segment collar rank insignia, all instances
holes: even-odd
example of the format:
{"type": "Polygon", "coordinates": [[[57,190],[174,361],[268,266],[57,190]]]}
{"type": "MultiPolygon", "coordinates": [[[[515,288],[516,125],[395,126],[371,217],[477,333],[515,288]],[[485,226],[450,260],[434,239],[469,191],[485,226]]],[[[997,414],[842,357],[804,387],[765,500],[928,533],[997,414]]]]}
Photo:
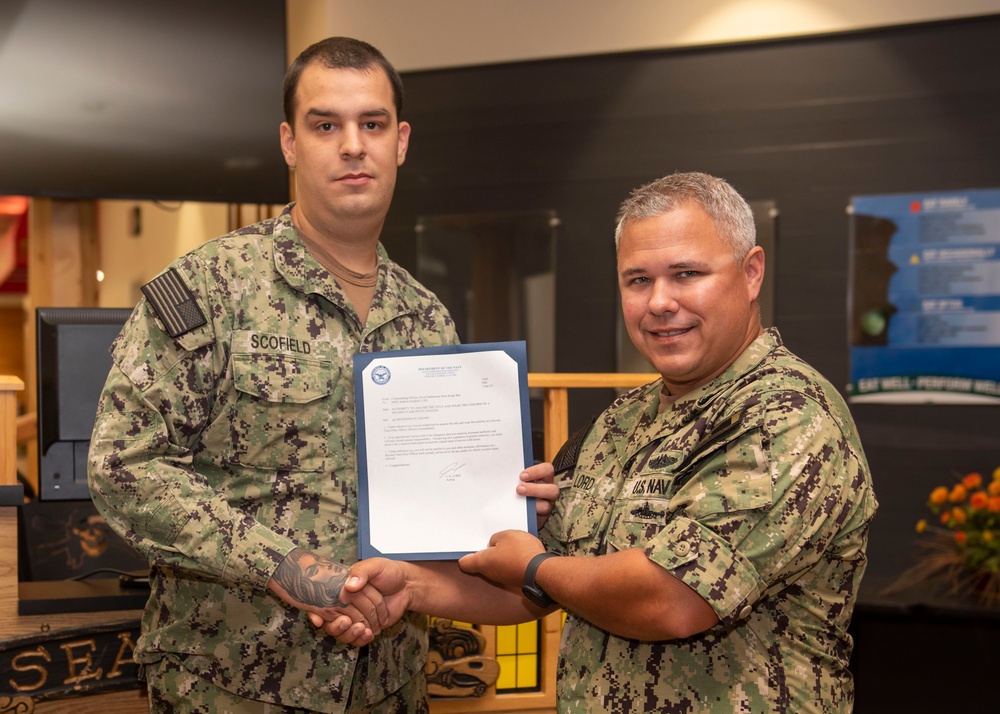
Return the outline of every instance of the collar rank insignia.
{"type": "Polygon", "coordinates": [[[182,279],[176,269],[172,268],[141,287],[141,291],[152,306],[156,314],[162,322],[167,333],[174,338],[184,334],[206,323],[206,319],[197,304],[192,293],[182,279]]]}

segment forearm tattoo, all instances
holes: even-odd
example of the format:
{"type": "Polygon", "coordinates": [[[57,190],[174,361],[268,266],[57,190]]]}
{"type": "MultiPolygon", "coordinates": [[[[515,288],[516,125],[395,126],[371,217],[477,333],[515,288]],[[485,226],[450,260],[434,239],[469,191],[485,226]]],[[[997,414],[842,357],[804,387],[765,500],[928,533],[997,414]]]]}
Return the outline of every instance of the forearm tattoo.
{"type": "Polygon", "coordinates": [[[297,547],[288,554],[278,567],[273,575],[274,579],[290,596],[303,603],[320,608],[347,606],[339,597],[351,570],[345,566],[297,547]]]}

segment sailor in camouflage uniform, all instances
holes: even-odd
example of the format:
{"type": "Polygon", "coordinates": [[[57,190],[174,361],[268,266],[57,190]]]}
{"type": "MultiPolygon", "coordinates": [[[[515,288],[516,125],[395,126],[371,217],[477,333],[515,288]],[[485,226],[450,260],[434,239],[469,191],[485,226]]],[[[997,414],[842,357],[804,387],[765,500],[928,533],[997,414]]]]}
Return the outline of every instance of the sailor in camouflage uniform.
{"type": "MultiPolygon", "coordinates": [[[[583,441],[574,465],[560,479],[561,495],[543,533],[544,544],[557,555],[536,564],[535,583],[568,611],[558,670],[559,712],[603,712],[847,712],[853,708],[853,683],[847,667],[853,643],[847,630],[865,563],[868,528],[877,506],[866,460],[850,413],[840,395],[822,376],[783,346],[777,329],[761,330],[757,300],[765,266],[749,207],[726,182],[703,174],[675,174],[637,189],[622,206],[616,236],[623,314],[634,344],[663,378],[622,396],[595,421],[583,441]]],[[[462,567],[502,582],[513,582],[540,546],[527,534],[507,532],[495,536],[495,547],[462,561],[462,567]]]]}
{"type": "MultiPolygon", "coordinates": [[[[564,714],[649,712],[790,714],[851,711],[854,687],[847,666],[853,643],[847,630],[864,567],[868,528],[877,506],[866,461],[850,414],[841,396],[822,376],[783,346],[777,329],[762,330],[757,301],[765,266],[749,206],[725,181],[703,174],[675,174],[637,189],[622,206],[616,237],[623,314],[634,344],[662,377],[619,398],[554,459],[562,491],[540,540],[520,530],[495,533],[488,549],[460,559],[461,568],[512,588],[523,584],[523,593],[539,606],[555,601],[568,612],[558,665],[558,710],[564,714]]],[[[391,599],[409,591],[410,607],[433,614],[459,614],[454,595],[416,567],[365,562],[365,580],[391,599]]],[[[476,592],[480,612],[461,611],[474,622],[502,621],[513,596],[497,592],[492,599],[476,592]]]]}
{"type": "Polygon", "coordinates": [[[144,296],[113,346],[114,364],[101,399],[89,460],[92,498],[115,530],[151,560],[151,592],[135,654],[148,680],[153,711],[240,711],[399,712],[426,711],[425,618],[409,615],[371,640],[386,620],[385,604],[372,588],[349,604],[339,597],[350,566],[357,558],[357,482],[352,356],[356,353],[457,343],[458,339],[449,314],[440,302],[387,256],[378,239],[408,143],[409,125],[397,120],[402,99],[398,75],[374,47],[347,38],[332,38],[308,48],[290,68],[285,87],[286,121],[281,128],[281,146],[296,175],[297,200],[279,216],[219,237],[179,259],[143,289],[144,296]],[[367,648],[342,646],[315,626],[345,613],[361,622],[367,648]]]}
{"type": "MultiPolygon", "coordinates": [[[[854,688],[847,667],[852,642],[846,630],[864,566],[868,524],[875,507],[868,470],[851,419],[842,399],[820,375],[786,349],[772,328],[756,339],[722,375],[675,400],[663,399],[661,381],[622,396],[599,419],[588,435],[544,535],[553,552],[575,556],[598,556],[636,548],[709,603],[720,621],[705,631],[681,639],[654,641],[652,636],[619,637],[569,611],[559,665],[560,712],[850,712],[854,688]]],[[[543,584],[560,577],[558,571],[543,576],[543,584]]]]}

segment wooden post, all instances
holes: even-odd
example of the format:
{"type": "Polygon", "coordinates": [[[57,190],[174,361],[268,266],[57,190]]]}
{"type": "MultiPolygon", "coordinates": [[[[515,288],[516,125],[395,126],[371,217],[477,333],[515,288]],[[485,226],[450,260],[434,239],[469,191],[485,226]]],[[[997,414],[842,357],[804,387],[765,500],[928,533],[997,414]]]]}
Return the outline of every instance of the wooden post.
{"type": "MultiPolygon", "coordinates": [[[[25,303],[24,344],[23,342],[26,392],[24,400],[29,414],[37,413],[37,383],[35,349],[35,307],[96,307],[99,301],[97,274],[100,258],[96,203],[92,201],[68,201],[34,198],[29,203],[28,264],[28,297],[25,303]]],[[[37,444],[29,442],[27,448],[27,477],[38,492],[37,444]]]]}
{"type": "Polygon", "coordinates": [[[19,378],[11,376],[0,375],[0,486],[16,484],[16,439],[17,425],[15,392],[23,390],[24,384],[19,378]]]}

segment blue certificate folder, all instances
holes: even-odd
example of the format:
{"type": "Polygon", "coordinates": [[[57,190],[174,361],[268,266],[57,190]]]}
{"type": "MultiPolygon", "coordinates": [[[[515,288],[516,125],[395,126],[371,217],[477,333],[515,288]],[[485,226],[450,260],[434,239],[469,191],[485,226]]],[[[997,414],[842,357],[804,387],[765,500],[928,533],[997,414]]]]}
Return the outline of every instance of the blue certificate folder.
{"type": "Polygon", "coordinates": [[[433,347],[359,354],[353,356],[359,481],[359,551],[361,559],[378,556],[401,560],[452,560],[487,547],[492,532],[517,528],[537,535],[535,500],[516,495],[519,471],[533,463],[525,341],[513,341],[433,347]]]}

